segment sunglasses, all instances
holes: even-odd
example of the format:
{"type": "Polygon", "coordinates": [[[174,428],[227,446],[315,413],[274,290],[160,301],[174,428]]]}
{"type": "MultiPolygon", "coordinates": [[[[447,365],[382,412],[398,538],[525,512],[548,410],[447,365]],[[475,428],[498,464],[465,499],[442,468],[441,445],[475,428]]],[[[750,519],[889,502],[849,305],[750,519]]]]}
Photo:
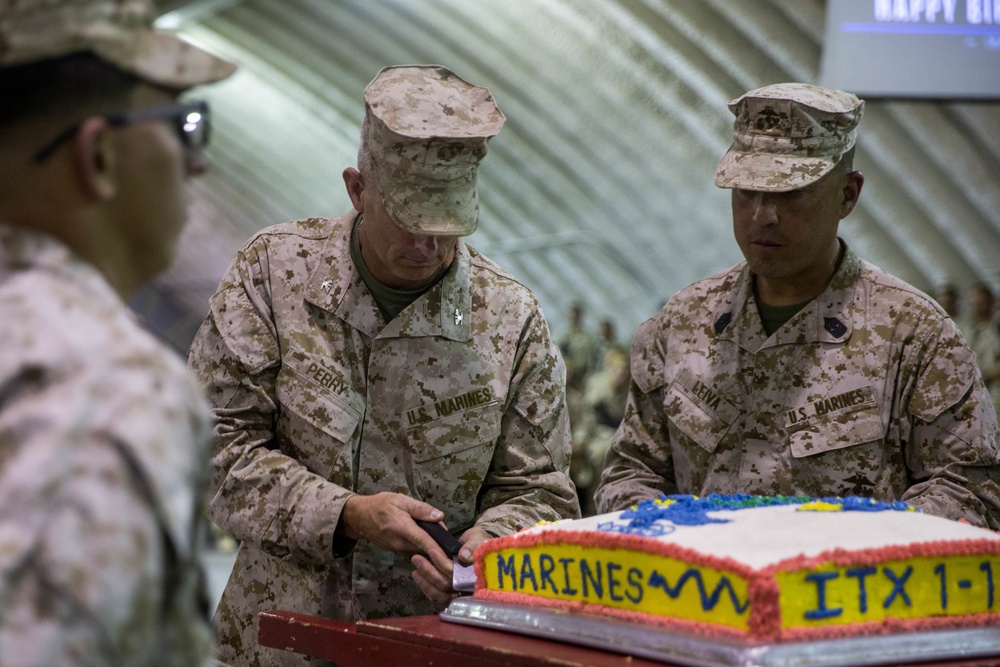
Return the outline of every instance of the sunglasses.
{"type": "MultiPolygon", "coordinates": [[[[210,116],[208,102],[203,99],[189,102],[138,109],[102,116],[111,127],[123,127],[136,122],[153,121],[171,121],[183,146],[188,150],[194,152],[202,149],[208,144],[210,128],[210,116]]],[[[74,137],[80,126],[79,122],[62,132],[34,155],[35,163],[42,163],[56,151],[60,145],[74,137]]]]}

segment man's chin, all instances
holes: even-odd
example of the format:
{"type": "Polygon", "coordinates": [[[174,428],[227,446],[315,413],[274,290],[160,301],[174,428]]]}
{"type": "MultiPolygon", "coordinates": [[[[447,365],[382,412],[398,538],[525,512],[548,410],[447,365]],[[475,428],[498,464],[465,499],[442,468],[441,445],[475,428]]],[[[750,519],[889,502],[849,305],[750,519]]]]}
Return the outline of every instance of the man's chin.
{"type": "Polygon", "coordinates": [[[393,287],[403,291],[411,291],[419,289],[426,286],[435,280],[438,274],[438,268],[436,264],[435,266],[424,268],[419,270],[412,268],[397,271],[393,287]]]}

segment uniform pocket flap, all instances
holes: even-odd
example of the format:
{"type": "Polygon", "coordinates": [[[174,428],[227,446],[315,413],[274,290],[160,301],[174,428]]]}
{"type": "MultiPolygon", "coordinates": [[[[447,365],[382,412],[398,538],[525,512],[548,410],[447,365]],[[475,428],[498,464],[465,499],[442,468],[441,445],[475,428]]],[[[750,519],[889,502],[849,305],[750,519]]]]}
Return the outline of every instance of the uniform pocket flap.
{"type": "Polygon", "coordinates": [[[286,354],[277,381],[276,394],[283,407],[297,414],[311,424],[342,442],[347,442],[358,427],[363,412],[351,404],[360,400],[348,383],[346,377],[335,368],[310,358],[302,352],[293,349],[286,354]]]}
{"type": "Polygon", "coordinates": [[[423,423],[407,430],[407,435],[415,463],[421,463],[448,456],[476,447],[486,442],[494,442],[499,438],[501,430],[501,415],[498,401],[492,401],[486,404],[456,412],[450,415],[423,423]]]}
{"type": "Polygon", "coordinates": [[[672,424],[708,452],[713,452],[739,414],[737,408],[723,399],[686,370],[671,384],[663,400],[666,413],[672,424]]]}
{"type": "Polygon", "coordinates": [[[785,416],[786,428],[793,457],[801,458],[875,441],[884,437],[884,429],[871,388],[863,387],[797,407],[787,412],[785,416]]]}

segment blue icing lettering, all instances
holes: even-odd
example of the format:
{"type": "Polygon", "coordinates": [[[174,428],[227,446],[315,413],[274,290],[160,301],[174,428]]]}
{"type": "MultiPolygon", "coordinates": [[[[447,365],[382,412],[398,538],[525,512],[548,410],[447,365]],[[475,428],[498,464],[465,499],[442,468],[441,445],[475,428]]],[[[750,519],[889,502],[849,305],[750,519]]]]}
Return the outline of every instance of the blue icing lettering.
{"type": "Polygon", "coordinates": [[[588,580],[593,587],[598,599],[603,599],[603,594],[602,571],[600,561],[596,561],[596,569],[592,571],[587,561],[582,559],[579,561],[583,588],[582,597],[589,597],[588,580]]]}
{"type": "Polygon", "coordinates": [[[553,593],[557,593],[558,591],[554,582],[550,576],[555,567],[555,562],[552,556],[548,554],[541,554],[539,558],[539,571],[541,583],[541,589],[545,591],[547,583],[553,593]]]}
{"type": "Polygon", "coordinates": [[[626,597],[632,602],[636,604],[640,603],[643,598],[643,591],[642,572],[637,568],[629,568],[627,579],[630,591],[626,593],[626,597]]]}
{"type": "Polygon", "coordinates": [[[517,590],[517,582],[515,573],[514,556],[512,555],[505,561],[499,552],[497,555],[498,585],[500,589],[504,589],[504,574],[510,577],[513,590],[517,590]]]}
{"type": "Polygon", "coordinates": [[[616,592],[617,587],[621,585],[621,583],[617,578],[617,572],[621,569],[621,565],[611,562],[607,562],[607,575],[608,595],[611,600],[616,601],[621,601],[625,599],[622,596],[616,592]]]}
{"type": "Polygon", "coordinates": [[[578,590],[570,586],[569,564],[575,561],[575,558],[564,557],[559,559],[559,562],[563,565],[564,582],[564,586],[560,593],[566,595],[577,595],[578,590]]]}
{"type": "Polygon", "coordinates": [[[980,564],[980,570],[985,573],[987,582],[987,588],[988,608],[993,610],[994,602],[994,583],[991,563],[987,561],[980,564]]]}
{"type": "Polygon", "coordinates": [[[530,579],[533,590],[537,592],[538,586],[533,567],[531,563],[531,559],[529,554],[525,553],[522,559],[519,587],[524,590],[525,586],[525,581],[530,579]]]}
{"type": "Polygon", "coordinates": [[[817,608],[813,610],[807,611],[804,615],[806,619],[813,620],[827,619],[841,615],[843,611],[841,607],[831,608],[826,607],[826,582],[841,576],[836,572],[826,572],[824,573],[811,573],[806,576],[805,579],[814,583],[817,585],[817,608]]]}
{"type": "Polygon", "coordinates": [[[894,587],[890,594],[883,603],[883,608],[889,608],[898,594],[908,608],[912,605],[911,601],[905,590],[905,585],[913,570],[913,566],[908,566],[902,575],[898,576],[888,567],[883,567],[883,574],[893,582],[894,587]]]}
{"type": "Polygon", "coordinates": [[[861,613],[866,613],[868,608],[867,599],[867,592],[865,582],[865,577],[872,575],[877,573],[877,568],[873,567],[861,567],[850,569],[845,572],[846,577],[858,578],[859,591],[858,595],[859,605],[859,609],[861,613]]]}
{"type": "Polygon", "coordinates": [[[556,560],[552,555],[544,553],[537,555],[537,563],[533,561],[533,555],[526,553],[521,556],[519,572],[513,555],[505,560],[498,556],[499,587],[504,589],[505,575],[510,578],[512,589],[537,592],[548,590],[556,594],[575,596],[579,593],[582,598],[595,598],[603,601],[606,595],[611,601],[622,602],[627,598],[636,603],[643,599],[642,571],[633,567],[625,573],[622,565],[616,562],[567,557],[559,559],[563,575],[563,588],[559,589],[553,577],[556,567],[556,560]],[[579,573],[582,591],[571,586],[572,574],[579,573]]]}
{"type": "Polygon", "coordinates": [[[935,574],[938,574],[940,579],[940,601],[942,610],[946,610],[948,605],[948,598],[946,566],[942,563],[938,564],[934,569],[935,574]]]}

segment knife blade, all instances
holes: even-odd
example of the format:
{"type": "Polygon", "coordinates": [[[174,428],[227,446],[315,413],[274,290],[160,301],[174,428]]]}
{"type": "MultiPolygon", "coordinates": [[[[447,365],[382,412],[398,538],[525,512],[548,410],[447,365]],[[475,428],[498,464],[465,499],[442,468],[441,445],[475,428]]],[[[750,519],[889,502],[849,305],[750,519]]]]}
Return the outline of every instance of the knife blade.
{"type": "Polygon", "coordinates": [[[475,576],[473,564],[464,564],[459,561],[458,556],[463,544],[456,538],[440,523],[414,519],[417,524],[429,534],[442,549],[448,557],[453,558],[453,570],[452,587],[459,592],[473,592],[475,585],[475,576]]]}

